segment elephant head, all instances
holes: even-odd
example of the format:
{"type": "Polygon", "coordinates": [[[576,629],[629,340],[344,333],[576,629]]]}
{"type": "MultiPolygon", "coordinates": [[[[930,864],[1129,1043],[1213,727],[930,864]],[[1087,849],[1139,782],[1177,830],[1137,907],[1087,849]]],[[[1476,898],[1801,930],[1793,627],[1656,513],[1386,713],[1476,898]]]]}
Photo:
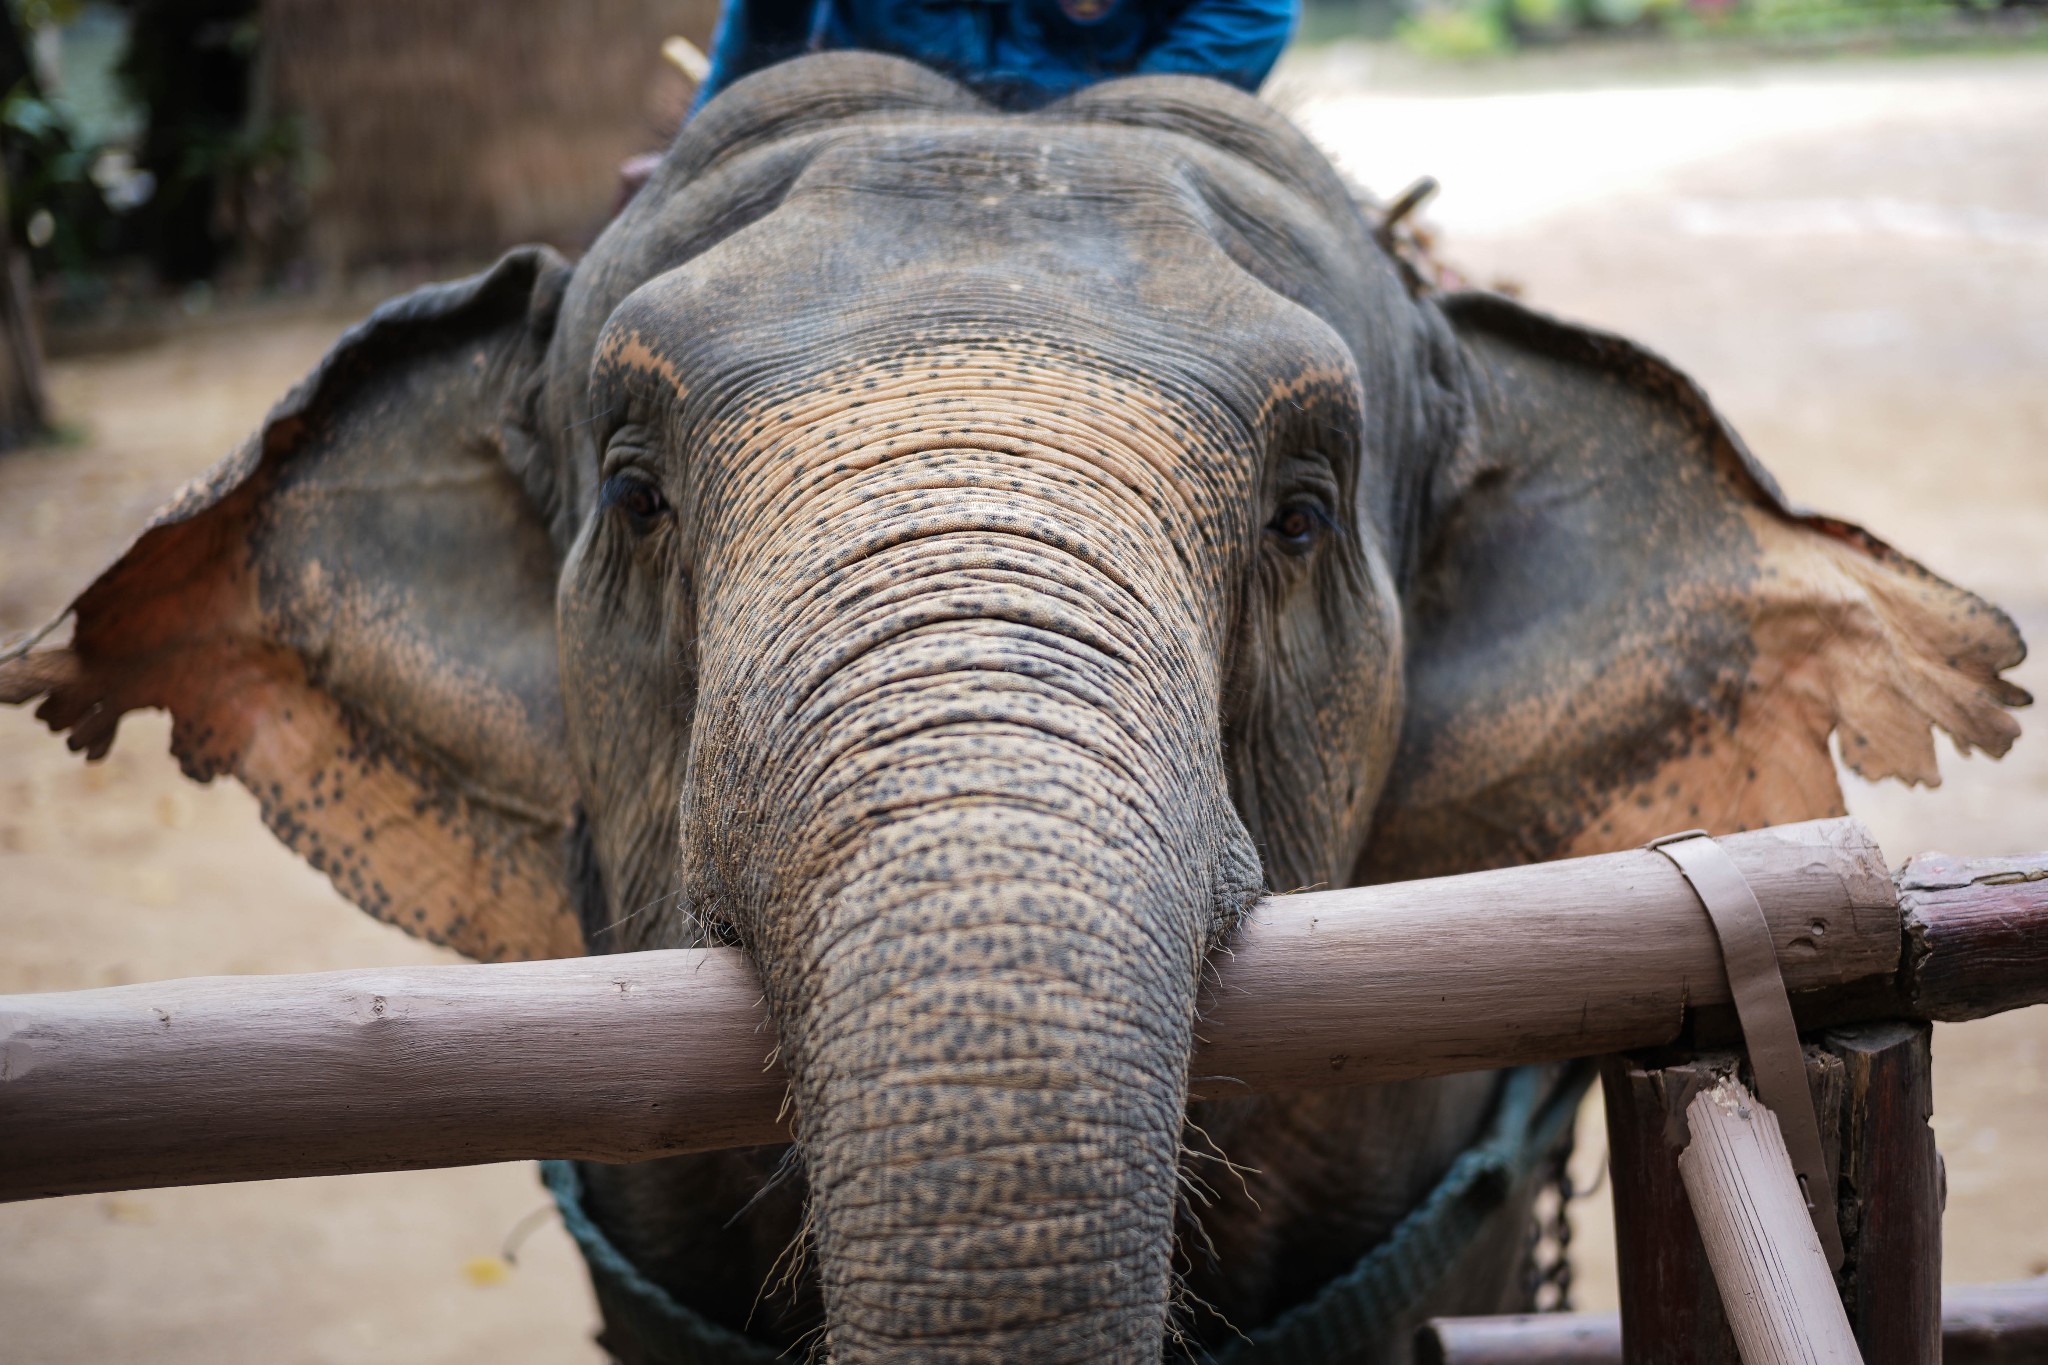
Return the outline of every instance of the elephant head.
{"type": "MultiPolygon", "coordinates": [[[[367,910],[482,959],[728,942],[757,961],[789,1069],[817,1290],[833,1359],[1156,1360],[1168,1325],[1187,1073],[1202,964],[1265,890],[1440,873],[1624,846],[1687,825],[1724,830],[1839,811],[1828,737],[1865,774],[1934,781],[1930,724],[1994,753],[2010,743],[2020,640],[2007,618],[1853,527],[1791,510],[1691,382],[1645,351],[1482,294],[1435,295],[1389,251],[1323,158],[1274,112],[1217,83],[1168,76],[1110,83],[1033,114],[996,113],[941,77],[894,59],[840,54],[775,67],[713,102],[580,264],[522,249],[482,276],[397,299],[348,335],[243,450],[175,502],[73,606],[70,643],[0,663],[0,688],[98,757],[130,708],[168,707],[186,772],[246,782],[272,828],[367,910]]],[[[1291,1273],[1273,1213],[1214,1215],[1220,1281],[1291,1273]]],[[[686,1178],[599,1210],[621,1227],[659,1225],[686,1178]]],[[[1237,1295],[1256,1319],[1292,1291],[1237,1295]]],[[[765,1267],[737,1256],[734,1286],[758,1287],[765,1267]]]]}

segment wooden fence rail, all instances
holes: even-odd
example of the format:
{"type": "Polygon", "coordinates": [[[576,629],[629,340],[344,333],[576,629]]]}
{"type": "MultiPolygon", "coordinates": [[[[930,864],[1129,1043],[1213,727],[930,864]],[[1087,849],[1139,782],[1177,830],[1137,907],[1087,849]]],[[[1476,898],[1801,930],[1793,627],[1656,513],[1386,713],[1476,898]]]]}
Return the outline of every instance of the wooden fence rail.
{"type": "MultiPolygon", "coordinates": [[[[560,1157],[615,1161],[781,1140],[785,1077],[769,1062],[775,1042],[750,964],[740,953],[714,948],[554,961],[175,981],[0,999],[0,1200],[115,1189],[560,1157]]],[[[1638,851],[1441,879],[1269,899],[1213,967],[1190,1082],[1197,1095],[1374,1082],[1647,1048],[1728,1036],[1727,987],[1714,934],[1689,885],[1661,854],[1638,851]]],[[[1852,820],[1831,820],[1752,831],[1722,841],[1764,905],[1801,1028],[1873,1018],[1965,1019],[2048,999],[2048,854],[2009,860],[1918,859],[1894,879],[1870,835],[1852,820]]]]}
{"type": "MultiPolygon", "coordinates": [[[[1545,1313],[1508,1316],[1434,1319],[1417,1333],[1416,1365],[1624,1365],[1620,1316],[1615,1313],[1545,1313]]],[[[1941,1318],[1942,1365],[2048,1365],[2048,1278],[1999,1284],[1950,1286],[1944,1291],[1941,1318]]]]}

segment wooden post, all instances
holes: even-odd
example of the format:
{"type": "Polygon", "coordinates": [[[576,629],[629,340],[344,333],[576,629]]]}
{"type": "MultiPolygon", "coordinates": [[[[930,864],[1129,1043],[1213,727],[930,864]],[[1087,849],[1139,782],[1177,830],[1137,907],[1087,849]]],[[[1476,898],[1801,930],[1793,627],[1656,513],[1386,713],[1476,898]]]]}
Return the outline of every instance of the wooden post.
{"type": "Polygon", "coordinates": [[[1727,1318],[1745,1365],[1861,1365],[1861,1357],[1774,1113],[1730,1076],[1692,1099],[1685,1111],[1692,1139],[1679,1157],[1680,1170],[1727,1318]]]}
{"type": "MultiPolygon", "coordinates": [[[[1663,1063],[1623,1057],[1605,1058],[1602,1068],[1617,1241],[1617,1264],[1622,1313],[1622,1358],[1630,1365],[1741,1365],[1741,1358],[1716,1287],[1677,1161],[1691,1139],[1687,1110],[1695,1099],[1739,1070],[1739,1053],[1705,1052],[1663,1063]]],[[[1831,1155],[1839,1150],[1843,1064],[1815,1047],[1806,1049],[1808,1083],[1819,1115],[1823,1148],[1831,1155]]]]}
{"type": "Polygon", "coordinates": [[[1609,1147],[1609,1170],[1616,1227],[1618,1287],[1621,1304],[1621,1358],[1628,1365],[1742,1365],[1722,1310],[1678,1170],[1677,1156],[1687,1142],[1683,1119],[1689,1103],[1735,1066],[1733,1054],[1718,1054],[1659,1068],[1620,1057],[1605,1058],[1601,1067],[1609,1147]]]}
{"type": "MultiPolygon", "coordinates": [[[[1941,1176],[1931,1128],[1930,1029],[1923,1023],[1893,1021],[1828,1030],[1807,1051],[1808,1078],[1821,1123],[1823,1143],[1837,1167],[1838,1215],[1848,1255],[1837,1285],[1867,1365],[1941,1365],[1941,1176]]],[[[1624,1359],[1631,1365],[1735,1365],[1739,1358],[1679,1175],[1677,1160],[1690,1135],[1684,1112],[1694,1099],[1736,1068],[1737,1054],[1713,1051],[1658,1067],[1618,1057],[1603,1063],[1623,1316],[1624,1359]]]]}
{"type": "Polygon", "coordinates": [[[1820,1046],[1842,1063],[1841,1152],[1838,1211],[1848,1255],[1840,1279],[1845,1308],[1868,1365],[1942,1365],[1942,1182],[1933,1131],[1929,1125],[1932,1108],[1930,1026],[1912,1022],[1887,1022],[1830,1031],[1820,1036],[1820,1046]]]}

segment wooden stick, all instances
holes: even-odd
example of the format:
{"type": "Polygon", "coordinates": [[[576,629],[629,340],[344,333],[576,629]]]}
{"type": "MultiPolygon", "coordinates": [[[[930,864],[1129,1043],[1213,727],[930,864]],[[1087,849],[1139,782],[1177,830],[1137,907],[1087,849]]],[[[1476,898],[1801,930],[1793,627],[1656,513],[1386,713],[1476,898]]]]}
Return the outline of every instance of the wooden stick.
{"type": "Polygon", "coordinates": [[[1738,1055],[1707,1053],[1651,1066],[1620,1055],[1602,1058],[1601,1067],[1616,1237],[1616,1265],[1621,1302],[1628,1310],[1619,1317],[1623,1356],[1629,1365],[1740,1365],[1740,1356],[1724,1315],[1679,1170],[1678,1157],[1688,1143],[1685,1113],[1691,1102],[1737,1068],[1738,1055]]]}
{"type": "Polygon", "coordinates": [[[1619,1314],[1534,1313],[1518,1315],[1430,1320],[1417,1332],[1414,1354],[1416,1365],[1619,1365],[1622,1359],[1621,1326],[1619,1314]]]}
{"type": "Polygon", "coordinates": [[[1686,1112],[1692,1139],[1678,1163],[1728,1320],[1744,1365],[1861,1365],[1861,1358],[1790,1162],[1775,1115],[1731,1077],[1693,1099],[1686,1112]]]}
{"type": "MultiPolygon", "coordinates": [[[[1432,1319],[1418,1331],[1415,1346],[1417,1365],[1622,1365],[1621,1321],[1617,1313],[1573,1313],[1432,1319]]],[[[1941,1345],[1943,1365],[2048,1365],[2048,1278],[2001,1284],[1950,1286],[1944,1292],[1941,1345]]]]}
{"type": "MultiPolygon", "coordinates": [[[[0,999],[0,1198],[557,1156],[617,1161],[787,1139],[778,1112],[786,1089],[750,963],[726,949],[528,963],[170,982],[0,999]]],[[[1665,1045],[1680,1036],[1694,1007],[1728,999],[1716,945],[1704,913],[1678,871],[1658,854],[1641,851],[1422,882],[1271,899],[1215,965],[1218,982],[1206,990],[1191,1089],[1203,1095],[1374,1082],[1665,1045]]],[[[1764,903],[1795,1004],[1836,1018],[1846,1008],[1894,1015],[1902,921],[1881,852],[1856,822],[1838,819],[1750,832],[1724,841],[1764,903]]],[[[2037,897],[2012,911],[2048,927],[2048,881],[2004,889],[2037,897]]],[[[1939,923],[1940,897],[1921,908],[1939,923]]]]}

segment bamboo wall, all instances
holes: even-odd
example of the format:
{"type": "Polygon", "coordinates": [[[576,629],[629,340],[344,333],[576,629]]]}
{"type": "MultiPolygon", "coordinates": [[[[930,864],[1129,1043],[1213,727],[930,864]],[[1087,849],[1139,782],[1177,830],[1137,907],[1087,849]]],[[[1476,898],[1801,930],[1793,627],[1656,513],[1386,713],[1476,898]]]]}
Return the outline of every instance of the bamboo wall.
{"type": "Polygon", "coordinates": [[[622,159],[663,145],[685,108],[690,86],[658,53],[663,38],[678,33],[707,48],[717,0],[264,0],[264,77],[275,105],[305,118],[317,156],[310,249],[324,267],[345,272],[383,264],[438,264],[484,258],[511,244],[541,239],[572,251],[588,242],[614,202],[622,159]]]}

